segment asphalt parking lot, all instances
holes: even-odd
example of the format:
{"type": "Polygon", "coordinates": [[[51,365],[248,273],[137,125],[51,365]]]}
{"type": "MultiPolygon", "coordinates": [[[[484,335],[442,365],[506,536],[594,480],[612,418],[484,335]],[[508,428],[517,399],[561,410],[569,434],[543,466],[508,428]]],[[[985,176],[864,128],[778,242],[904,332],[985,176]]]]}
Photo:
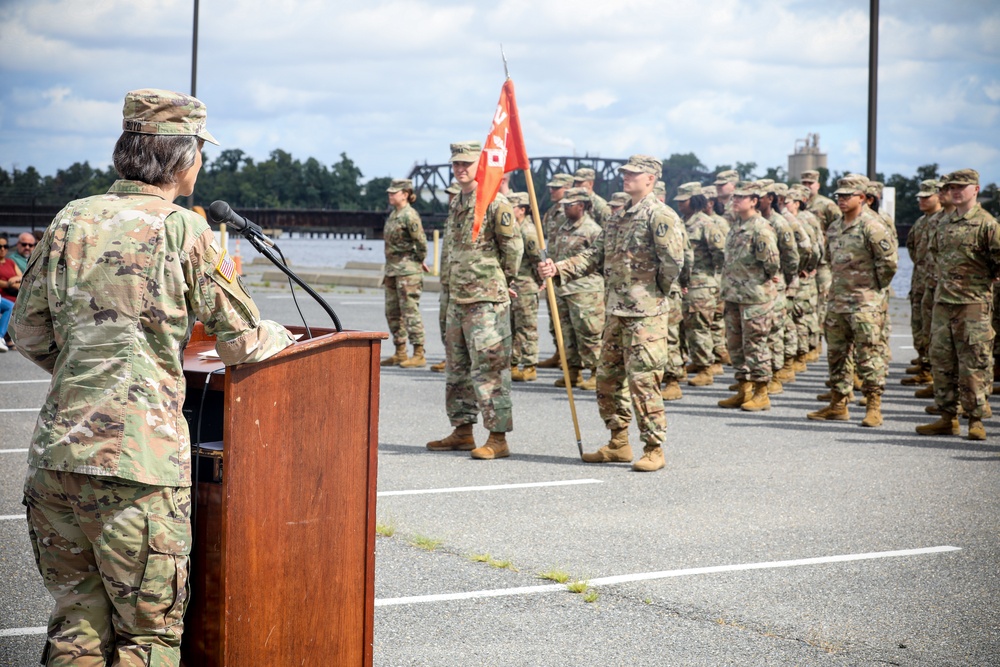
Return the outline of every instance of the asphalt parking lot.
{"type": "MultiPolygon", "coordinates": [[[[875,430],[859,427],[865,409],[853,406],[851,422],[821,423],[805,420],[826,377],[824,364],[814,364],[772,402],[772,411],[754,414],[717,408],[729,377],[703,388],[685,387],[684,399],[668,404],[667,469],[651,474],[633,473],[626,464],[588,465],[579,460],[565,391],[552,386],[557,371],[541,371],[537,383],[514,384],[515,430],[510,436],[511,459],[474,461],[465,453],[430,453],[423,444],[451,431],[444,410],[444,376],[424,369],[383,368],[379,436],[379,525],[387,534],[376,539],[375,665],[902,665],[933,666],[1000,665],[1000,441],[997,420],[988,420],[986,442],[916,436],[913,427],[928,420],[921,401],[898,382],[913,353],[904,300],[893,301],[893,361],[884,403],[885,425],[875,430]]],[[[50,602],[34,568],[19,503],[28,441],[46,389],[45,374],[15,353],[0,358],[0,665],[36,665],[50,602]]],[[[347,329],[385,330],[381,292],[336,290],[326,293],[347,329]]],[[[608,439],[591,392],[582,392],[576,402],[585,450],[593,450],[608,439]]],[[[257,288],[254,293],[264,315],[292,325],[300,321],[286,290],[257,288]]],[[[423,298],[429,358],[443,358],[437,323],[437,294],[423,298]]],[[[303,295],[301,304],[312,326],[327,326],[326,316],[303,295]]],[[[542,320],[542,355],[554,350],[542,320]]],[[[487,435],[479,425],[477,443],[487,435]]]]}

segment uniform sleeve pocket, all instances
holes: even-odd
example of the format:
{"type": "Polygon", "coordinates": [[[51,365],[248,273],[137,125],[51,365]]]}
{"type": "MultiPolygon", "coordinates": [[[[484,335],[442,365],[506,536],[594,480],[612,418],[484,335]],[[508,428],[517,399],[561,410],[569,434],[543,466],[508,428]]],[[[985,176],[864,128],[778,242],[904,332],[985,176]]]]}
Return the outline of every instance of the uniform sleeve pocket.
{"type": "Polygon", "coordinates": [[[188,597],[189,556],[192,546],[192,535],[190,522],[155,514],[148,514],[148,556],[136,603],[136,623],[142,628],[164,628],[177,624],[182,620],[188,597]]]}

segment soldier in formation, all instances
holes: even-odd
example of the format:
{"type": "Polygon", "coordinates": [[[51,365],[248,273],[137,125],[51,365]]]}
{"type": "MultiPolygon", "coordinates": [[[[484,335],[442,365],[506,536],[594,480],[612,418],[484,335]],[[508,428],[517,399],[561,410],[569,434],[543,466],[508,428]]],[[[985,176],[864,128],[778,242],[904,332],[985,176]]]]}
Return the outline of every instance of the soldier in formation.
{"type": "Polygon", "coordinates": [[[542,283],[537,274],[537,265],[541,258],[535,225],[530,215],[530,202],[528,192],[518,192],[507,195],[523,240],[524,254],[516,278],[510,287],[513,292],[511,307],[512,346],[511,367],[512,380],[516,382],[528,382],[537,380],[538,346],[538,324],[539,290],[542,283]]]}

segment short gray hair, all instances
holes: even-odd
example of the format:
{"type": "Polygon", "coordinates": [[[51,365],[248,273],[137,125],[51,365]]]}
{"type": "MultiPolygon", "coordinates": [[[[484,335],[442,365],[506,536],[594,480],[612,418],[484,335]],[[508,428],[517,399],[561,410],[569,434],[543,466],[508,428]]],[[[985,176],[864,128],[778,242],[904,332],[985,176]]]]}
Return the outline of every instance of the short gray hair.
{"type": "Polygon", "coordinates": [[[198,152],[203,141],[194,136],[164,135],[143,134],[125,131],[119,138],[115,146],[113,156],[114,167],[121,178],[139,181],[156,186],[165,186],[175,183],[179,173],[193,166],[198,152]]]}

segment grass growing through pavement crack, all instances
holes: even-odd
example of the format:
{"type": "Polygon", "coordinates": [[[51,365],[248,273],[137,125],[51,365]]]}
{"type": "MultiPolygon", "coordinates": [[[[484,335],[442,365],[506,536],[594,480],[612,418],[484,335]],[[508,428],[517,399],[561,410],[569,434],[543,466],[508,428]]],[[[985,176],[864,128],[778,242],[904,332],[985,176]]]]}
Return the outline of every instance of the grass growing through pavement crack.
{"type": "Polygon", "coordinates": [[[569,573],[559,569],[548,570],[548,571],[540,572],[536,575],[540,578],[563,584],[570,580],[571,576],[569,573]]]}
{"type": "Polygon", "coordinates": [[[376,521],[376,532],[378,536],[385,537],[391,537],[395,534],[396,528],[394,523],[390,522],[386,523],[376,521]]]}
{"type": "Polygon", "coordinates": [[[494,568],[511,570],[518,573],[518,569],[511,560],[503,560],[495,559],[488,553],[482,554],[473,554],[469,556],[469,560],[473,562],[480,562],[485,563],[494,568]]]}
{"type": "Polygon", "coordinates": [[[596,602],[599,597],[598,592],[589,586],[588,580],[575,580],[571,581],[572,577],[568,572],[560,569],[555,569],[537,573],[539,578],[553,581],[564,585],[569,592],[582,595],[584,601],[590,603],[596,602]]]}
{"type": "Polygon", "coordinates": [[[422,535],[418,534],[411,536],[409,544],[427,551],[434,551],[443,544],[443,541],[422,535]]]}

